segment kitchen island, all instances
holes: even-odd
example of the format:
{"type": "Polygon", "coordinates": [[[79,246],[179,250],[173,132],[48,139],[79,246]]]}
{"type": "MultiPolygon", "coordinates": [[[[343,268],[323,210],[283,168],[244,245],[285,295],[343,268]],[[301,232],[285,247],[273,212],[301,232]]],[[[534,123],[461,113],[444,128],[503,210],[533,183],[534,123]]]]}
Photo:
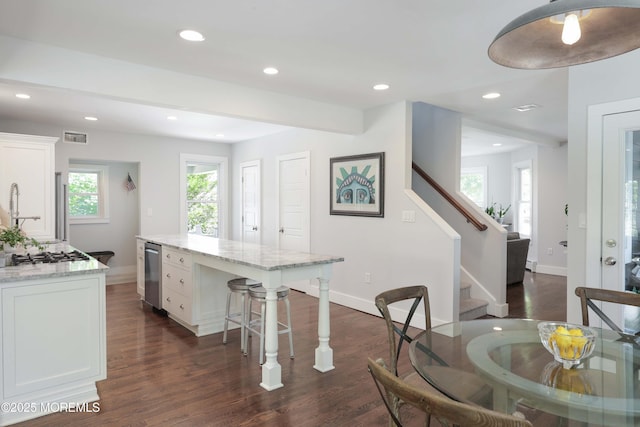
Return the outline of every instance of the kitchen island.
{"type": "MultiPolygon", "coordinates": [[[[0,425],[8,425],[61,410],[99,410],[96,382],[106,378],[106,324],[105,271],[109,268],[89,256],[87,260],[68,262],[25,264],[0,268],[0,328],[2,335],[0,341],[0,425]]],[[[69,252],[75,249],[64,243],[48,245],[45,249],[52,252],[69,252]]]]}
{"type": "Polygon", "coordinates": [[[228,279],[240,276],[260,281],[266,290],[265,348],[266,360],[262,367],[262,387],[270,391],[282,387],[280,366],[277,360],[278,341],[277,326],[277,302],[276,289],[283,284],[305,279],[317,279],[319,283],[318,320],[319,345],[316,349],[314,368],[323,373],[333,369],[333,351],[329,345],[330,331],[329,306],[329,281],[333,263],[344,261],[342,257],[283,250],[271,247],[197,235],[157,235],[153,236],[138,236],[139,241],[151,242],[162,246],[162,294],[163,309],[167,310],[170,316],[198,335],[222,332],[228,279]]]}

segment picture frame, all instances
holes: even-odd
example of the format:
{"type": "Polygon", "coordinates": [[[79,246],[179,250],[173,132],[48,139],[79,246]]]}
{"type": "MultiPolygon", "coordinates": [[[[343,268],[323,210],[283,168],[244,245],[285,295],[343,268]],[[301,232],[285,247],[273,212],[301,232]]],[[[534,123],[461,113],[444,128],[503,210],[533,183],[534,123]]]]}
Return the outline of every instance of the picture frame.
{"type": "Polygon", "coordinates": [[[384,217],[384,166],[385,152],[330,158],[330,215],[362,216],[371,217],[384,217]]]}

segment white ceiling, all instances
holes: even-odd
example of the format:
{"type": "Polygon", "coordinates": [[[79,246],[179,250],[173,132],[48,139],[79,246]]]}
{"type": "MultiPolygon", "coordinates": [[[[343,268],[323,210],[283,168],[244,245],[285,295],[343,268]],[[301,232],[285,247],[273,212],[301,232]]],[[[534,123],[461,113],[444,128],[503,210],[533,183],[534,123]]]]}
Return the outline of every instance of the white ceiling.
{"type": "MultiPolygon", "coordinates": [[[[88,0],[3,0],[0,4],[0,35],[247,87],[362,110],[403,100],[421,101],[457,111],[474,120],[527,135],[534,141],[559,142],[567,139],[567,70],[513,70],[492,63],[485,52],[497,32],[516,16],[547,2],[543,0],[461,0],[451,1],[429,0],[270,0],[88,0]],[[206,40],[196,45],[177,39],[177,31],[188,27],[204,33],[206,40]],[[523,114],[512,109],[522,104],[539,104],[540,108],[523,114]],[[276,76],[265,76],[261,70],[266,66],[276,66],[281,72],[276,76]],[[490,101],[481,99],[482,93],[500,91],[503,97],[490,101]],[[391,88],[383,92],[372,91],[373,84],[387,82],[391,88]]],[[[71,130],[90,127],[129,132],[227,142],[239,141],[284,130],[287,123],[269,124],[196,112],[187,108],[152,104],[131,99],[113,99],[71,87],[63,88],[4,79],[0,81],[0,117],[31,120],[59,124],[71,130]],[[16,91],[29,91],[31,100],[17,100],[16,91]],[[88,123],[81,118],[87,115],[99,116],[99,122],[88,123]],[[179,114],[181,119],[170,123],[165,116],[179,114]]],[[[4,62],[12,59],[0,57],[0,77],[4,62]]],[[[180,91],[179,87],[156,89],[180,91]]],[[[69,73],[75,73],[70,63],[69,73]]]]}

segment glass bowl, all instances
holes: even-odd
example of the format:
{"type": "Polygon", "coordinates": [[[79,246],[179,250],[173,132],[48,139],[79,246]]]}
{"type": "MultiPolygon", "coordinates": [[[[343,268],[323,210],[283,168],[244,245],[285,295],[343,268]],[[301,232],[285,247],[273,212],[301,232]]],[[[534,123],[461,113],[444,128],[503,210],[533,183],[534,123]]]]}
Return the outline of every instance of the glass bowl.
{"type": "Polygon", "coordinates": [[[542,322],[538,324],[538,330],[541,341],[544,346],[554,357],[557,362],[561,363],[564,369],[569,369],[576,365],[580,364],[582,360],[590,356],[594,350],[596,334],[592,329],[581,325],[576,325],[563,322],[542,322]]]}

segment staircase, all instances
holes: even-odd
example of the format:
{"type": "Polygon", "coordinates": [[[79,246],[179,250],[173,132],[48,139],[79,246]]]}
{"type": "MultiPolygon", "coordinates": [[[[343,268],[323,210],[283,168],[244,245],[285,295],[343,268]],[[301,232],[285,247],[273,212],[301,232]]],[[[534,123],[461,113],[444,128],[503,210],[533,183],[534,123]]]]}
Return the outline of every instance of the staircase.
{"type": "Polygon", "coordinates": [[[460,283],[460,302],[459,321],[475,319],[486,315],[488,303],[483,300],[471,298],[471,284],[467,283],[460,283]]]}

